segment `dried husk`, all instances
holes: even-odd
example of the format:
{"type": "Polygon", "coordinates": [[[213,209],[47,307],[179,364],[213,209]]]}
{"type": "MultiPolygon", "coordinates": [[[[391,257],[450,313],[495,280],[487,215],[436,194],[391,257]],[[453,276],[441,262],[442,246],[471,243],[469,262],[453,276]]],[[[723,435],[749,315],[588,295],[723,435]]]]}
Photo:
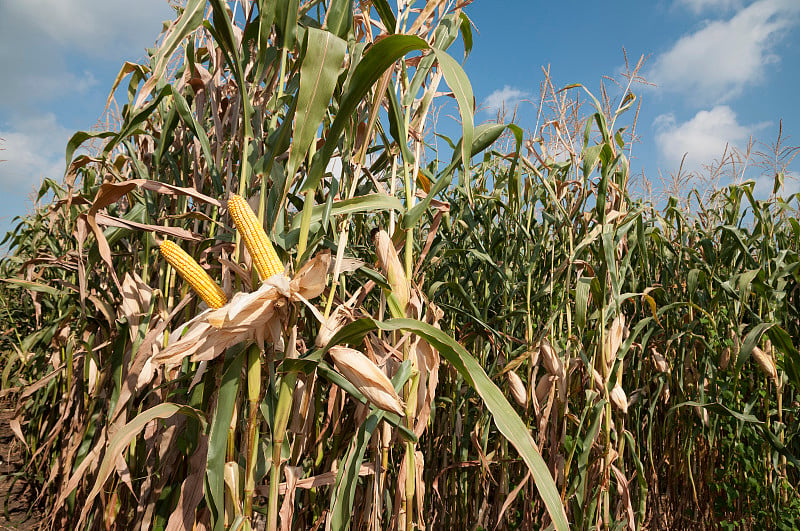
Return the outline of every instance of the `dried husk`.
{"type": "Polygon", "coordinates": [[[592,368],[592,376],[594,384],[594,386],[598,388],[602,388],[605,384],[605,382],[602,376],[596,369],[592,368]]]}
{"type": "Polygon", "coordinates": [[[512,396],[517,404],[523,408],[527,408],[528,400],[527,389],[519,376],[513,371],[506,372],[506,375],[512,396]]]}
{"type": "Polygon", "coordinates": [[[314,398],[315,384],[315,375],[313,373],[305,377],[301,377],[297,379],[295,389],[293,394],[291,422],[288,429],[293,433],[303,435],[309,433],[313,423],[313,419],[315,408],[314,398]]]}
{"type": "Polygon", "coordinates": [[[560,358],[547,340],[542,340],[540,344],[540,351],[541,359],[545,368],[549,374],[556,376],[559,380],[563,380],[565,377],[565,373],[562,360],[560,358]]]}
{"type": "Polygon", "coordinates": [[[542,404],[549,394],[552,386],[557,379],[555,376],[547,375],[539,379],[535,390],[535,394],[537,403],[542,404]]]}
{"type": "Polygon", "coordinates": [[[401,262],[392,242],[391,238],[387,232],[383,230],[377,230],[373,237],[379,266],[383,271],[394,295],[401,309],[404,311],[410,298],[410,285],[401,262]]]}
{"type": "Polygon", "coordinates": [[[719,366],[720,369],[725,370],[728,368],[730,362],[731,356],[731,348],[726,346],[722,351],[720,355],[719,366]]]}
{"type": "Polygon", "coordinates": [[[318,254],[312,259],[306,262],[294,276],[290,283],[290,290],[296,296],[305,299],[312,299],[318,296],[323,292],[325,285],[326,277],[331,265],[331,254],[329,250],[324,250],[318,254]]]}
{"type": "Polygon", "coordinates": [[[625,319],[624,315],[618,315],[612,322],[607,334],[606,341],[606,350],[608,370],[612,367],[622,342],[625,329],[625,319]]]}
{"type": "Polygon", "coordinates": [[[229,303],[218,309],[203,312],[184,325],[178,327],[170,336],[170,344],[154,358],[154,363],[172,366],[180,364],[184,358],[190,357],[191,361],[207,361],[219,356],[229,347],[246,340],[254,340],[263,347],[268,335],[277,350],[283,350],[283,323],[286,319],[288,303],[294,301],[305,303],[321,322],[322,316],[308,300],[319,296],[324,288],[324,279],[330,264],[330,252],[325,250],[306,263],[291,281],[283,274],[276,275],[264,282],[258,290],[252,293],[237,293],[229,303]]]}
{"type": "Polygon", "coordinates": [[[623,412],[627,414],[628,410],[628,402],[627,397],[622,387],[618,384],[616,384],[609,393],[609,397],[613,405],[623,412]]]}
{"type": "Polygon", "coordinates": [[[320,329],[315,340],[315,346],[322,348],[326,346],[334,335],[346,324],[350,321],[350,310],[343,305],[339,305],[320,325],[320,329]]]}
{"type": "Polygon", "coordinates": [[[655,348],[651,347],[651,356],[654,367],[658,372],[663,373],[669,373],[670,371],[669,364],[665,357],[658,353],[655,348]]]}
{"type": "Polygon", "coordinates": [[[351,383],[372,403],[381,409],[403,416],[405,411],[404,404],[395,391],[389,379],[372,360],[359,351],[351,348],[337,345],[330,348],[328,352],[331,356],[338,371],[351,383]]]}
{"type": "Polygon", "coordinates": [[[708,427],[710,423],[709,413],[706,408],[695,405],[694,408],[696,414],[701,421],[704,426],[708,427]]]}
{"type": "Polygon", "coordinates": [[[732,329],[729,332],[729,338],[731,339],[733,347],[732,346],[730,361],[734,368],[737,364],[738,357],[740,352],[741,346],[737,333],[732,329]]]}
{"type": "MultiPolygon", "coordinates": [[[[776,367],[772,357],[762,350],[757,346],[753,346],[752,356],[766,376],[772,379],[777,385],[779,382],[776,367]]],[[[771,345],[765,346],[770,350],[771,345]]]]}

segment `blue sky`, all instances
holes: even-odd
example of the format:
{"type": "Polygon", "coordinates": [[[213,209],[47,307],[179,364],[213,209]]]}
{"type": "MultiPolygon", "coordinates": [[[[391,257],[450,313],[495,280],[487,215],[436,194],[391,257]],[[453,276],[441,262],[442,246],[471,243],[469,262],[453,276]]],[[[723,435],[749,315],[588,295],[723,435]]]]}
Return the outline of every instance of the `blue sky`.
{"type": "MultiPolygon", "coordinates": [[[[649,56],[642,74],[658,86],[635,89],[643,101],[637,131],[641,142],[634,147],[633,173],[643,173],[659,188],[659,169],[665,176],[676,169],[683,154],[687,152],[686,169],[693,170],[721,155],[726,143],[742,149],[750,137],[772,144],[782,118],[784,137],[800,144],[800,112],[796,96],[800,78],[800,0],[635,0],[542,2],[533,0],[477,0],[465,10],[477,27],[473,51],[465,66],[479,104],[478,122],[491,119],[498,104],[519,105],[519,125],[534,128],[542,66],[549,65],[556,86],[580,82],[598,95],[602,76],[619,74],[623,63],[623,47],[634,64],[641,55],[649,56]]],[[[30,197],[43,177],[61,178],[64,168],[64,146],[73,131],[93,128],[102,113],[110,87],[124,60],[141,61],[172,12],[165,0],[5,0],[0,3],[0,67],[5,75],[0,87],[0,171],[0,233],[10,228],[12,218],[30,209],[30,197]]],[[[755,170],[750,174],[763,196],[771,192],[772,181],[755,170]]],[[[784,196],[799,190],[797,181],[788,178],[784,196]]],[[[800,159],[789,168],[799,174],[800,159]]]]}
{"type": "MultiPolygon", "coordinates": [[[[640,143],[634,146],[631,168],[634,174],[644,173],[658,193],[661,186],[659,172],[666,178],[677,169],[686,152],[685,170],[702,172],[703,165],[721,157],[726,145],[744,150],[751,136],[759,142],[774,143],[782,119],[784,140],[800,142],[800,110],[795,103],[800,72],[800,0],[674,0],[591,2],[533,2],[521,0],[493,2],[479,0],[470,6],[469,14],[478,27],[473,54],[466,66],[478,100],[487,108],[477,119],[491,119],[493,110],[504,100],[507,108],[519,104],[521,125],[534,128],[543,65],[548,65],[556,87],[581,82],[599,97],[602,78],[620,73],[624,64],[623,47],[633,65],[643,54],[647,60],[641,74],[656,86],[633,86],[642,103],[636,131],[640,143]]],[[[755,180],[757,195],[766,196],[772,191],[773,178],[761,176],[761,170],[755,167],[745,175],[755,180]]],[[[798,182],[788,177],[783,195],[799,191],[798,182]]],[[[800,159],[788,168],[796,174],[800,159]]],[[[605,82],[613,97],[615,85],[605,82]]],[[[629,111],[627,123],[634,117],[629,111]]]]}

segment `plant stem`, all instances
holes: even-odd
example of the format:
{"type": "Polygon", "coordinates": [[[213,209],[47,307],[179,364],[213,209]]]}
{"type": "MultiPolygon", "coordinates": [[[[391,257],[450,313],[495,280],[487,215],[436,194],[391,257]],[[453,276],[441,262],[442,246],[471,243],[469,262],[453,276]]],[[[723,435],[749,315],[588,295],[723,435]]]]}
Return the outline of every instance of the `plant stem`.
{"type": "MultiPolygon", "coordinates": [[[[282,447],[285,437],[287,427],[292,408],[293,393],[297,376],[297,372],[288,372],[281,379],[276,410],[273,424],[272,455],[269,490],[268,515],[268,531],[277,531],[279,487],[281,474],[281,461],[282,447]]],[[[297,327],[293,326],[289,335],[286,358],[294,358],[297,333],[297,327]]]]}
{"type": "Polygon", "coordinates": [[[246,464],[244,490],[244,517],[249,520],[252,515],[252,505],[255,488],[256,451],[259,435],[258,407],[261,393],[261,355],[260,348],[255,344],[250,347],[248,354],[248,364],[247,375],[249,411],[247,431],[246,464]]]}

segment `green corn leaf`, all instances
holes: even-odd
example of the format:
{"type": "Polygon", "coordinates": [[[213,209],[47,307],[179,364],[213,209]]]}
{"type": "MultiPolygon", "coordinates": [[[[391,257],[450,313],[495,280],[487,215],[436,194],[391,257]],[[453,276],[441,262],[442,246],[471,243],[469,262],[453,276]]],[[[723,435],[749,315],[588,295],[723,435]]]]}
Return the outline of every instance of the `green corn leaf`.
{"type": "Polygon", "coordinates": [[[477,392],[490,412],[497,428],[516,449],[530,470],[535,483],[556,530],[567,531],[569,526],[559,493],[547,467],[527,427],[497,386],[488,376],[477,360],[463,347],[442,331],[429,324],[412,319],[393,319],[383,322],[367,318],[362,318],[346,326],[331,339],[330,346],[342,342],[353,342],[371,329],[390,331],[400,330],[414,333],[426,340],[463,376],[465,381],[477,392]]]}
{"type": "Polygon", "coordinates": [[[244,349],[239,348],[240,352],[229,362],[224,372],[218,393],[217,406],[211,421],[207,459],[206,482],[207,487],[206,492],[213,517],[215,530],[224,530],[224,469],[226,457],[228,434],[235,406],[245,354],[244,349]]]}
{"type": "Polygon", "coordinates": [[[306,34],[306,51],[300,71],[300,83],[295,121],[295,129],[287,167],[287,175],[293,176],[307,152],[324,117],[335,88],[337,79],[343,68],[343,63],[348,44],[333,33],[309,27],[306,34]]]}

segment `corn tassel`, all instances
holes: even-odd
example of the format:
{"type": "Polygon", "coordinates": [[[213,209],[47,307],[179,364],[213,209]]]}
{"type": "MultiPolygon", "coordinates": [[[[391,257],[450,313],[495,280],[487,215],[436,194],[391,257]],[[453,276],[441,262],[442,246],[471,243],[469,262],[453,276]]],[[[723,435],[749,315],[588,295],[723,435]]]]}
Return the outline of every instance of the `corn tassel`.
{"type": "Polygon", "coordinates": [[[183,279],[189,283],[194,290],[209,307],[216,309],[225,305],[227,301],[225,294],[200,265],[180,247],[172,241],[164,240],[160,245],[160,251],[169,264],[173,266],[183,279]]]}
{"type": "Polygon", "coordinates": [[[266,280],[275,275],[283,272],[284,268],[275,251],[261,224],[245,199],[239,195],[233,194],[228,201],[228,207],[232,218],[243,240],[252,259],[254,266],[262,281],[266,280]]]}

